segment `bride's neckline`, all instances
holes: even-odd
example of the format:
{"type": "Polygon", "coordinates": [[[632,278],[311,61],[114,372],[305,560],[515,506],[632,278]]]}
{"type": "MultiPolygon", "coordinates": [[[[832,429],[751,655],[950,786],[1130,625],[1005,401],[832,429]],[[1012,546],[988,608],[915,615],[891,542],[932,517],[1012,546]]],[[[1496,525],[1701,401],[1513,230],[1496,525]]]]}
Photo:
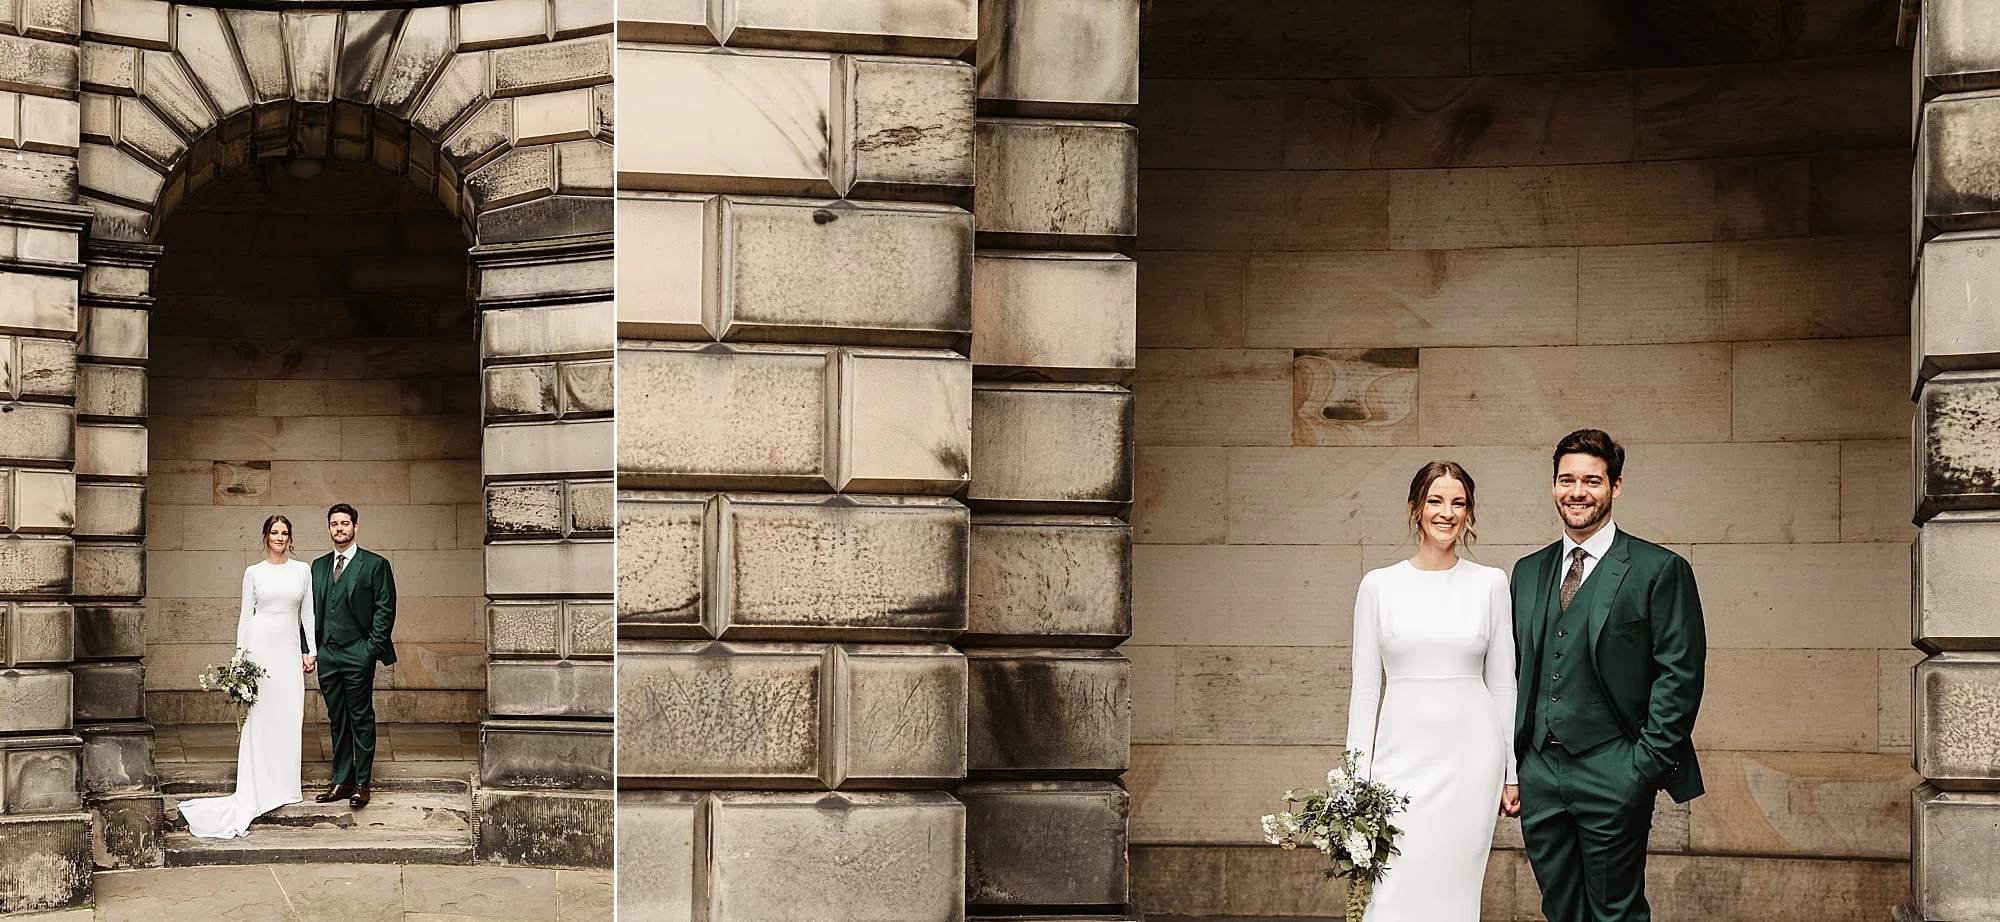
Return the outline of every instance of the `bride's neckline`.
{"type": "Polygon", "coordinates": [[[1440,569],[1427,569],[1417,566],[1412,560],[1407,558],[1401,562],[1411,570],[1418,573],[1447,573],[1457,570],[1465,561],[1464,557],[1456,557],[1452,566],[1440,569]]]}

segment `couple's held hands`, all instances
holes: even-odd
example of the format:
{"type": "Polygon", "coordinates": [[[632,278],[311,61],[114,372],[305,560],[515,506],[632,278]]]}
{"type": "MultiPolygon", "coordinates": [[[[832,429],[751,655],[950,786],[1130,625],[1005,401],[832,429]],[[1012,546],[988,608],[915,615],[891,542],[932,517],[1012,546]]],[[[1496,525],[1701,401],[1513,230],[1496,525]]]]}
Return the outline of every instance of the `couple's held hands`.
{"type": "Polygon", "coordinates": [[[302,668],[305,673],[314,673],[316,670],[316,656],[312,654],[302,654],[302,668]]]}
{"type": "Polygon", "coordinates": [[[1503,790],[1500,801],[1499,814],[1506,817],[1518,817],[1521,812],[1518,784],[1505,784],[1503,790]]]}

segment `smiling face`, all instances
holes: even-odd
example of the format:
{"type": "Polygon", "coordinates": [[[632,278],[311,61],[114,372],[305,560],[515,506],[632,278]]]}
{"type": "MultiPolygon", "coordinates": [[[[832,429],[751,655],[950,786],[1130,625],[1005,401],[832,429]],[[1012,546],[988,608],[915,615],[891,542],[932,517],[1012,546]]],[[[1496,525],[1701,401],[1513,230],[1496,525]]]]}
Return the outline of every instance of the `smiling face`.
{"type": "Polygon", "coordinates": [[[288,522],[280,519],[269,522],[264,538],[269,553],[282,556],[288,550],[291,540],[291,530],[288,522]]]}
{"type": "Polygon", "coordinates": [[[356,523],[350,515],[344,512],[336,512],[329,515],[328,522],[329,535],[336,548],[343,551],[354,541],[356,530],[356,523]]]}
{"type": "Polygon", "coordinates": [[[1613,480],[1608,474],[1608,463],[1595,455],[1569,452],[1558,459],[1552,486],[1552,494],[1559,514],[1572,539],[1580,541],[1595,533],[1611,513],[1613,502],[1622,492],[1622,477],[1613,480]]]}
{"type": "Polygon", "coordinates": [[[1425,491],[1425,495],[1414,510],[1415,524],[1424,543],[1441,550],[1450,550],[1459,542],[1471,523],[1472,511],[1465,485],[1447,473],[1436,478],[1425,491]]]}

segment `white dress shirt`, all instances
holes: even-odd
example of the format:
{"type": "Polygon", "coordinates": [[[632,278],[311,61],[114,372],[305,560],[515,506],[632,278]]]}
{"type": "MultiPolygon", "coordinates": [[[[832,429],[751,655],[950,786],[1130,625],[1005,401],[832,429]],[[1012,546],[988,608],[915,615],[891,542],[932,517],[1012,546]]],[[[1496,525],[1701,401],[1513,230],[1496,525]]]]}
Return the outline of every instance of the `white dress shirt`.
{"type": "Polygon", "coordinates": [[[1618,532],[1614,522],[1608,521],[1595,533],[1579,546],[1565,531],[1562,537],[1562,555],[1558,562],[1555,576],[1558,593],[1571,564],[1571,556],[1575,548],[1581,546],[1585,552],[1583,580],[1587,580],[1600,560],[1609,550],[1618,532]]]}

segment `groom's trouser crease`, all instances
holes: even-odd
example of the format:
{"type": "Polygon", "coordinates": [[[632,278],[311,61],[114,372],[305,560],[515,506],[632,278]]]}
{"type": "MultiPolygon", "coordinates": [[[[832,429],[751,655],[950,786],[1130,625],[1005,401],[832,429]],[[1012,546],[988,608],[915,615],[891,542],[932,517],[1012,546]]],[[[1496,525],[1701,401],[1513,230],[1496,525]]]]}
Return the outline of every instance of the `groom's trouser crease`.
{"type": "Polygon", "coordinates": [[[1646,851],[1654,801],[1650,791],[1634,792],[1644,784],[1631,769],[1631,742],[1621,737],[1573,754],[1558,744],[1530,750],[1520,764],[1523,839],[1543,895],[1543,911],[1551,922],[1647,922],[1651,917],[1644,893],[1646,851]]]}

